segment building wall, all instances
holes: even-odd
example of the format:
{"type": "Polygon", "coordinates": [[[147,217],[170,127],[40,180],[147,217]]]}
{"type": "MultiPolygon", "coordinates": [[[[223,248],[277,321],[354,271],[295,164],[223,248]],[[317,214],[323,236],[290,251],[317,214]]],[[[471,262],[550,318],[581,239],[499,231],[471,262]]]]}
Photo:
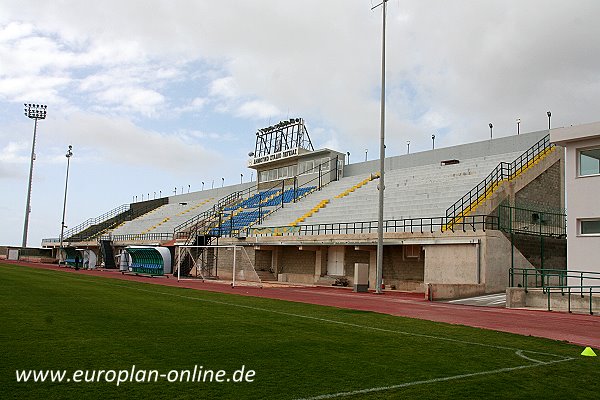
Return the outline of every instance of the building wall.
{"type": "Polygon", "coordinates": [[[255,266],[256,270],[260,270],[269,271],[272,265],[272,250],[255,250],[255,266]]]}
{"type": "Polygon", "coordinates": [[[424,278],[425,253],[421,246],[419,257],[415,258],[410,258],[405,256],[404,251],[405,246],[385,246],[384,249],[383,276],[387,281],[418,281],[422,282],[424,278]]]}
{"type": "Polygon", "coordinates": [[[424,277],[424,282],[429,283],[456,284],[478,284],[477,271],[477,250],[474,244],[447,244],[442,245],[428,245],[424,246],[425,250],[424,277]]]}
{"type": "Polygon", "coordinates": [[[307,274],[314,276],[316,256],[315,255],[315,251],[299,250],[297,246],[281,246],[281,273],[302,274],[307,274]]]}
{"type": "Polygon", "coordinates": [[[562,184],[562,175],[561,160],[559,160],[519,191],[515,195],[515,205],[524,204],[541,205],[555,209],[559,209],[564,208],[562,184]]]}
{"type": "Polygon", "coordinates": [[[567,234],[568,238],[567,253],[569,269],[600,272],[600,236],[583,236],[579,234],[578,220],[584,218],[600,218],[600,176],[577,177],[577,149],[593,146],[600,146],[600,138],[576,142],[567,147],[567,164],[565,169],[568,212],[567,234]]]}
{"type": "MultiPolygon", "coordinates": [[[[583,236],[579,234],[578,220],[586,218],[600,218],[600,175],[578,177],[578,150],[590,147],[600,147],[600,122],[571,127],[551,130],[551,141],[566,147],[565,177],[566,185],[567,227],[567,269],[572,270],[580,270],[594,272],[600,272],[600,235],[588,236],[583,236]]],[[[587,284],[597,284],[597,282],[587,282],[587,284]]]]}

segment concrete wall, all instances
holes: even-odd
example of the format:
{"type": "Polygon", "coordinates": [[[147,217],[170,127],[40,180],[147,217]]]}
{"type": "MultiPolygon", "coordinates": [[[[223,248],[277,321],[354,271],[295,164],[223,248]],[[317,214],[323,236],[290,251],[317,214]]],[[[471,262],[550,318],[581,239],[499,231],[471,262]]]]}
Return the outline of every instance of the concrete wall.
{"type": "MultiPolygon", "coordinates": [[[[523,308],[548,309],[548,294],[543,292],[542,289],[530,289],[526,293],[524,288],[507,288],[506,292],[507,308],[523,308]]],[[[564,294],[558,292],[550,293],[550,310],[555,311],[569,311],[569,302],[571,312],[582,313],[588,314],[590,311],[590,299],[589,294],[584,294],[583,297],[577,293],[571,293],[570,298],[568,292],[564,294]]],[[[596,315],[600,310],[600,296],[592,296],[592,310],[596,315]]]]}
{"type": "Polygon", "coordinates": [[[424,280],[427,283],[458,284],[476,284],[480,283],[478,279],[477,263],[477,246],[473,244],[449,244],[447,245],[425,245],[424,280]]]}
{"type": "MultiPolygon", "coordinates": [[[[256,280],[253,266],[255,258],[255,249],[251,246],[244,246],[244,250],[237,250],[236,259],[236,276],[239,277],[242,270],[248,280],[256,280]]],[[[233,249],[223,248],[219,248],[218,251],[217,270],[217,274],[220,279],[227,280],[232,279],[233,265],[233,249]]]]}
{"type": "Polygon", "coordinates": [[[284,273],[305,274],[314,276],[315,266],[315,251],[305,250],[299,250],[297,246],[281,246],[281,266],[280,273],[284,273]]]}
{"type": "Polygon", "coordinates": [[[540,174],[536,178],[515,194],[515,204],[537,204],[548,207],[552,209],[560,209],[564,208],[564,192],[562,160],[559,160],[540,174]]]}
{"type": "MultiPolygon", "coordinates": [[[[565,269],[567,261],[567,240],[555,238],[547,237],[542,238],[538,236],[533,235],[515,234],[513,239],[515,246],[531,265],[537,268],[543,267],[547,269],[565,269]],[[543,241],[543,265],[542,262],[542,239],[543,241]]],[[[515,263],[516,268],[522,267],[515,263]]],[[[510,242],[510,235],[506,237],[510,242]]]]}
{"type": "Polygon", "coordinates": [[[272,264],[272,250],[255,250],[255,266],[256,270],[260,270],[267,271],[271,270],[272,264]]]}
{"type": "MultiPolygon", "coordinates": [[[[488,231],[486,235],[486,240],[481,242],[482,262],[482,281],[486,286],[486,293],[493,293],[503,291],[509,284],[509,270],[511,266],[511,244],[501,231],[488,231]]],[[[514,261],[515,267],[526,268],[533,268],[532,264],[515,248],[514,255],[514,261]]]]}

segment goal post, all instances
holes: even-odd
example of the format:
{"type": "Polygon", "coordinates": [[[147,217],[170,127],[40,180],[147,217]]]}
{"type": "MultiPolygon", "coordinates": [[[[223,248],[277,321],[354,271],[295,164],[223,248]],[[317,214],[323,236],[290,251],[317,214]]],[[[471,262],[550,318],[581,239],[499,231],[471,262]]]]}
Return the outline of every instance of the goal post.
{"type": "Polygon", "coordinates": [[[202,246],[190,245],[184,245],[176,247],[176,259],[177,281],[192,280],[212,280],[230,283],[232,287],[239,286],[262,286],[262,283],[254,267],[254,265],[243,246],[237,245],[206,245],[202,246]],[[182,271],[187,271],[183,274],[182,275],[182,271]]]}

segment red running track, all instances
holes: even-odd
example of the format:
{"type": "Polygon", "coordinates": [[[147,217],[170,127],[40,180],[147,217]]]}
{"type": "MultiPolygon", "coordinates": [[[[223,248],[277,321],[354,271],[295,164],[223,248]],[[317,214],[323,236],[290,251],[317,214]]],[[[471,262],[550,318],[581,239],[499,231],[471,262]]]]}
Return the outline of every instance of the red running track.
{"type": "Polygon", "coordinates": [[[178,281],[172,278],[153,278],[131,275],[125,275],[113,270],[75,270],[54,265],[17,262],[6,262],[16,265],[72,273],[148,283],[158,285],[171,286],[256,297],[260,297],[382,313],[393,315],[468,326],[565,341],[584,346],[600,349],[600,317],[593,315],[573,314],[535,310],[495,308],[431,302],[424,300],[422,294],[387,292],[381,296],[370,293],[355,293],[345,288],[315,287],[267,287],[263,288],[240,286],[233,288],[228,284],[210,282],[188,281],[178,281]]]}

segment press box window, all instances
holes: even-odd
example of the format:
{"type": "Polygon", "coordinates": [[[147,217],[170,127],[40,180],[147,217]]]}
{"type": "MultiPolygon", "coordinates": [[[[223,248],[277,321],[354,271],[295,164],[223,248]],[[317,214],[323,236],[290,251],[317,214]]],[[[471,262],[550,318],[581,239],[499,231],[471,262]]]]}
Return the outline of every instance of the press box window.
{"type": "Polygon", "coordinates": [[[595,149],[579,150],[579,176],[597,175],[600,174],[600,148],[593,148],[595,149]]]}
{"type": "Polygon", "coordinates": [[[585,235],[596,235],[600,234],[600,219],[596,219],[594,220],[580,220],[580,234],[585,235]]]}

